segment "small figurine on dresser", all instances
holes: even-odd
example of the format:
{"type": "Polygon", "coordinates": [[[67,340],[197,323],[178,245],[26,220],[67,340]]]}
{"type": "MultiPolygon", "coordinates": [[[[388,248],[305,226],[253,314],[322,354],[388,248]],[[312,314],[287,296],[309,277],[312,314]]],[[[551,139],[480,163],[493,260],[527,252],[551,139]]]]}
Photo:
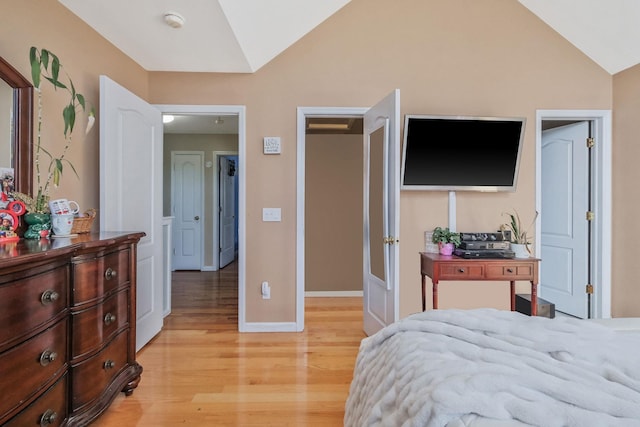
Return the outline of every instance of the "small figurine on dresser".
{"type": "Polygon", "coordinates": [[[6,209],[0,209],[0,243],[13,242],[18,241],[19,237],[16,232],[19,222],[19,216],[25,213],[26,209],[24,204],[19,201],[12,201],[7,204],[6,209]]]}

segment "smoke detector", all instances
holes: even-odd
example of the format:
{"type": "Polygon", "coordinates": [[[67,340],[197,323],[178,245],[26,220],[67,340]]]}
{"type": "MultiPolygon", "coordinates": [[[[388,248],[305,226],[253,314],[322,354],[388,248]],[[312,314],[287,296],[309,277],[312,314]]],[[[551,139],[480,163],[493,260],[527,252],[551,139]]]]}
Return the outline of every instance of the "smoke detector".
{"type": "Polygon", "coordinates": [[[185,18],[183,16],[176,12],[166,12],[164,15],[164,20],[167,24],[173,28],[182,28],[185,22],[185,18]]]}

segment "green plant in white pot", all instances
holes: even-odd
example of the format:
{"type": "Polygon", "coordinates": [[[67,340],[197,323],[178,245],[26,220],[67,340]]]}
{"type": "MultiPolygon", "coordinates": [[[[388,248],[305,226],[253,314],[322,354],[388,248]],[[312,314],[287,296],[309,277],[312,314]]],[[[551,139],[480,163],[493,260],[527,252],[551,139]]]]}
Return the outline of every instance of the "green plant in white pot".
{"type": "Polygon", "coordinates": [[[451,231],[448,227],[444,228],[440,227],[436,227],[433,231],[432,242],[438,244],[439,248],[440,254],[445,255],[451,255],[453,251],[461,242],[461,236],[459,233],[451,231]]]}
{"type": "Polygon", "coordinates": [[[534,224],[538,215],[537,211],[529,227],[523,227],[520,217],[516,210],[514,209],[513,213],[502,213],[509,218],[509,222],[501,225],[500,230],[504,231],[508,229],[511,233],[511,238],[510,243],[511,249],[514,253],[516,258],[529,258],[532,253],[530,246],[531,242],[528,233],[528,228],[534,224]]]}

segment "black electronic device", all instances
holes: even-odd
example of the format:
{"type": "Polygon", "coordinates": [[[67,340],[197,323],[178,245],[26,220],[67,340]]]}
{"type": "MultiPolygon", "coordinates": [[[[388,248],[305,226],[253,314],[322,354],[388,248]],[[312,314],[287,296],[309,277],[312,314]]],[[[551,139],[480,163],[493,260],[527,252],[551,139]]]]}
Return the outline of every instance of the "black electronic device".
{"type": "Polygon", "coordinates": [[[494,242],[505,241],[507,242],[511,240],[511,230],[504,230],[506,231],[488,232],[460,232],[462,242],[463,241],[479,241],[486,242],[484,241],[494,242]]]}
{"type": "Polygon", "coordinates": [[[490,192],[501,191],[515,191],[523,142],[526,118],[517,117],[486,117],[419,115],[406,115],[404,125],[404,137],[401,173],[401,190],[479,191],[490,192]]]}
{"type": "Polygon", "coordinates": [[[480,258],[484,259],[489,258],[489,259],[494,258],[500,259],[511,258],[515,258],[515,253],[510,250],[494,250],[482,249],[478,250],[462,249],[458,248],[454,250],[454,254],[459,257],[467,259],[480,258]]]}
{"type": "Polygon", "coordinates": [[[504,250],[510,248],[510,243],[507,241],[462,241],[458,247],[462,249],[477,250],[504,250]]]}

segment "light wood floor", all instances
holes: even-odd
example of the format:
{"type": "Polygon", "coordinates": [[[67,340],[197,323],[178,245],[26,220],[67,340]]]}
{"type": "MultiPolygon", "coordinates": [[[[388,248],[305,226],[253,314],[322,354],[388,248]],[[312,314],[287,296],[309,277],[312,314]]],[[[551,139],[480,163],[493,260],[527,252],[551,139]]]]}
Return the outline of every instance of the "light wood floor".
{"type": "Polygon", "coordinates": [[[91,427],[170,426],[187,425],[202,426],[342,426],[345,405],[360,340],[365,336],[362,330],[362,298],[307,298],[305,310],[305,331],[300,333],[237,333],[237,270],[235,264],[217,272],[177,272],[173,274],[172,314],[166,318],[163,331],[138,353],[138,361],[144,368],[140,385],[129,398],[120,394],[106,412],[91,427]]]}

